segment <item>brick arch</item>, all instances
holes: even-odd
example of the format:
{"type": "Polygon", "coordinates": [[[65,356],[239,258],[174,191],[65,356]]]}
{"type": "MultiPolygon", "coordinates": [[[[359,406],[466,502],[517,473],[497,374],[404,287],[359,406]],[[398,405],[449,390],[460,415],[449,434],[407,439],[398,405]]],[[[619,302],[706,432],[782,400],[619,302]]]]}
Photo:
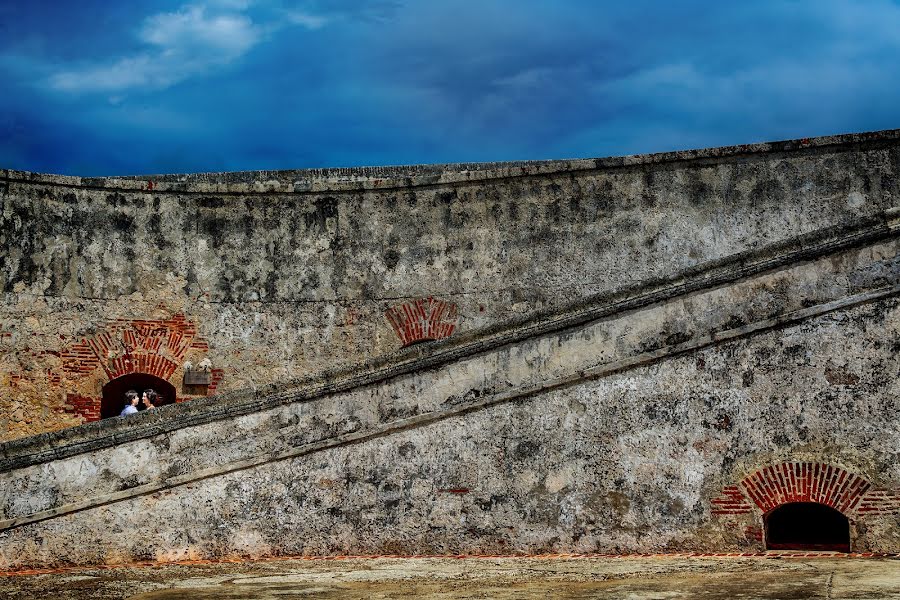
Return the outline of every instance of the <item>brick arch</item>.
{"type": "Polygon", "coordinates": [[[786,462],[761,468],[740,480],[738,484],[724,487],[719,495],[711,500],[713,515],[727,518],[734,515],[751,515],[755,508],[765,514],[784,504],[800,502],[812,502],[828,506],[851,518],[882,514],[900,514],[900,489],[875,488],[868,480],[837,466],[815,462],[786,462]]]}
{"type": "Polygon", "coordinates": [[[740,484],[750,498],[762,512],[766,513],[783,504],[801,502],[811,502],[825,505],[845,514],[854,510],[861,499],[872,486],[867,480],[838,467],[826,464],[810,462],[787,462],[763,468],[744,478],[740,484]]]}
{"type": "Polygon", "coordinates": [[[147,373],[165,379],[170,378],[191,348],[208,349],[206,342],[196,337],[196,326],[179,313],[168,320],[118,319],[107,326],[104,331],[64,349],[60,354],[64,374],[68,376],[83,377],[100,368],[104,371],[107,379],[111,380],[130,373],[147,373]]]}
{"type": "Polygon", "coordinates": [[[179,364],[164,356],[147,352],[139,352],[122,355],[109,362],[111,367],[107,372],[111,381],[128,374],[142,373],[151,375],[167,381],[178,368],[179,364]]]}
{"type": "MultiPolygon", "coordinates": [[[[63,349],[59,354],[64,378],[70,382],[75,382],[92,379],[104,384],[130,374],[147,374],[168,382],[179,368],[191,350],[207,351],[208,343],[197,335],[197,326],[182,314],[177,314],[170,318],[161,320],[119,319],[109,322],[103,330],[91,337],[63,349]]],[[[67,410],[83,417],[88,421],[98,420],[101,416],[102,397],[67,393],[67,404],[72,408],[67,410]]],[[[213,369],[213,382],[207,389],[207,394],[214,391],[223,374],[221,369],[213,369]]]]}
{"type": "Polygon", "coordinates": [[[816,462],[786,462],[760,468],[734,484],[726,485],[716,497],[710,498],[711,514],[725,530],[743,538],[741,543],[763,544],[766,517],[779,507],[794,503],[810,502],[830,507],[845,516],[851,524],[872,517],[877,518],[881,515],[900,515],[900,488],[877,488],[864,478],[837,466],[816,462]]]}
{"type": "Polygon", "coordinates": [[[401,341],[404,347],[416,343],[429,340],[438,340],[450,337],[456,328],[458,317],[457,304],[430,297],[420,298],[388,308],[385,312],[385,316],[401,341]]]}

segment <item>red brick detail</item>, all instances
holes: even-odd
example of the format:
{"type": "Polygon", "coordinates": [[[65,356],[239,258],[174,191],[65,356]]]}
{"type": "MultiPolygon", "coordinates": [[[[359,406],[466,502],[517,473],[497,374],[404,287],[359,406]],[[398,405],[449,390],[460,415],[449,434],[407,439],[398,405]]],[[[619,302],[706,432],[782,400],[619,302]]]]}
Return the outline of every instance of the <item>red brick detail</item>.
{"type": "Polygon", "coordinates": [[[751,513],[753,509],[747,497],[764,513],[786,503],[797,502],[815,502],[829,506],[846,515],[854,514],[858,516],[886,514],[900,514],[900,489],[875,489],[867,480],[837,467],[822,463],[792,462],[765,467],[744,478],[738,486],[726,486],[719,497],[711,499],[713,515],[738,515],[751,513]]]}
{"type": "Polygon", "coordinates": [[[767,512],[784,503],[799,502],[815,502],[829,506],[845,514],[855,510],[866,492],[871,488],[871,484],[864,479],[835,466],[819,463],[805,462],[791,462],[765,467],[741,480],[741,486],[746,493],[763,512],[767,512]]]}
{"type": "Polygon", "coordinates": [[[760,527],[756,526],[746,526],[743,531],[746,539],[754,540],[758,542],[763,542],[763,531],[760,527]]]}
{"type": "Polygon", "coordinates": [[[101,399],[99,398],[81,396],[76,394],[67,394],[65,402],[73,407],[70,409],[66,408],[66,412],[75,414],[83,417],[86,422],[96,421],[100,419],[101,405],[101,399]]]}
{"type": "Polygon", "coordinates": [[[196,337],[196,326],[182,314],[176,314],[169,320],[119,319],[110,323],[104,331],[66,348],[59,353],[64,373],[71,378],[79,378],[89,374],[98,368],[102,368],[109,380],[134,372],[147,373],[168,380],[191,348],[208,348],[207,342],[196,337]]]}
{"type": "Polygon", "coordinates": [[[421,341],[443,339],[449,337],[455,329],[458,316],[457,304],[429,297],[419,299],[391,307],[385,311],[385,315],[404,346],[421,341]]]}
{"type": "Polygon", "coordinates": [[[748,514],[752,512],[752,506],[742,492],[737,486],[726,486],[722,491],[722,495],[711,500],[713,507],[711,512],[715,515],[744,514],[748,514]]]}
{"type": "Polygon", "coordinates": [[[900,490],[872,489],[867,492],[862,498],[857,509],[857,513],[862,514],[900,514],[900,490]]]}
{"type": "Polygon", "coordinates": [[[218,385],[224,376],[224,369],[211,369],[211,381],[207,389],[207,395],[211,395],[215,393],[218,385]]]}
{"type": "Polygon", "coordinates": [[[167,381],[178,367],[178,363],[173,362],[159,355],[153,354],[132,354],[117,358],[110,362],[111,367],[110,372],[110,378],[113,379],[126,374],[135,373],[145,373],[150,374],[167,381]]]}

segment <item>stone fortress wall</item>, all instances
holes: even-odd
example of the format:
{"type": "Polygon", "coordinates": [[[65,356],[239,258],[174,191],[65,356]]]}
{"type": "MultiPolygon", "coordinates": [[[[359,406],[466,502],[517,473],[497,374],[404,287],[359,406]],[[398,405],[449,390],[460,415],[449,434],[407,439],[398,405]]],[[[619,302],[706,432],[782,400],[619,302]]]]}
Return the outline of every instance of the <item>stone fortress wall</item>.
{"type": "Polygon", "coordinates": [[[0,171],[0,243],[5,248],[0,338],[0,439],[10,439],[96,419],[103,384],[128,371],[151,372],[174,385],[179,399],[284,381],[390,354],[402,345],[384,312],[394,306],[431,297],[456,306],[458,332],[474,330],[673,273],[774,242],[880,212],[896,201],[896,151],[892,133],[867,137],[834,138],[627,158],[535,163],[168,176],[133,179],[90,179],[0,171]],[[210,388],[183,386],[183,364],[208,357],[216,373],[210,388]]]}
{"type": "Polygon", "coordinates": [[[896,552],[900,547],[900,460],[898,245],[900,130],[758,145],[597,160],[94,179],[0,171],[0,235],[7,250],[0,332],[0,409],[8,442],[0,447],[0,562],[8,566],[296,553],[471,553],[562,551],[746,550],[764,547],[763,514],[785,502],[812,501],[833,507],[850,519],[853,550],[896,552]],[[104,386],[135,374],[149,374],[172,386],[180,403],[155,412],[60,429],[99,416],[104,386]],[[207,385],[190,384],[183,365],[211,361],[207,385]]]}

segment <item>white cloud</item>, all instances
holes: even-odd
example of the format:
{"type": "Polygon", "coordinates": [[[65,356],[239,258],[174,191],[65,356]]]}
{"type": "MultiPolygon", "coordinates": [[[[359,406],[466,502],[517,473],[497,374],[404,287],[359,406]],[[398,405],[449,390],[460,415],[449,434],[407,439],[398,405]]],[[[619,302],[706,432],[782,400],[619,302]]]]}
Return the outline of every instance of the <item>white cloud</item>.
{"type": "Polygon", "coordinates": [[[156,87],[166,87],[174,82],[174,73],[168,73],[164,67],[155,65],[153,59],[148,55],[137,56],[121,59],[110,65],[84,68],[84,69],[59,72],[50,77],[50,85],[57,90],[70,92],[87,91],[102,91],[106,92],[150,85],[156,87]]]}
{"type": "Polygon", "coordinates": [[[248,52],[262,40],[267,29],[254,23],[248,16],[234,11],[249,7],[250,2],[234,0],[213,0],[205,4],[186,5],[174,12],[155,14],[145,19],[138,30],[138,38],[148,46],[147,50],[133,55],[56,72],[50,76],[48,82],[51,88],[66,92],[122,92],[134,89],[162,89],[176,84],[188,78],[220,69],[237,60],[248,52]]]}
{"type": "Polygon", "coordinates": [[[183,52],[189,50],[204,50],[211,54],[216,54],[224,58],[240,56],[254,46],[260,39],[261,31],[247,16],[233,14],[217,15],[209,15],[204,6],[189,6],[173,13],[163,13],[152,16],[146,19],[141,29],[140,38],[147,43],[158,46],[165,52],[183,52]]]}
{"type": "Polygon", "coordinates": [[[291,11],[286,14],[287,20],[292,24],[299,25],[311,29],[318,29],[327,24],[329,20],[327,17],[306,12],[298,11],[291,11]]]}

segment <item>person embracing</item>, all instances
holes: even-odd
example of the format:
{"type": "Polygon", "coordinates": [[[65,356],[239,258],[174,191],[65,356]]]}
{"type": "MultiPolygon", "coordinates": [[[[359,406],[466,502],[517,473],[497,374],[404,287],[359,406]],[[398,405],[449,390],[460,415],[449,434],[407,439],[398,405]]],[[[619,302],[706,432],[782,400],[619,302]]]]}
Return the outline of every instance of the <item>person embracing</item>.
{"type": "Polygon", "coordinates": [[[156,408],[156,404],[158,401],[158,394],[153,389],[149,389],[144,391],[142,400],[146,411],[148,410],[156,408]]]}
{"type": "Polygon", "coordinates": [[[139,400],[138,393],[134,390],[128,390],[125,395],[125,405],[119,416],[127,416],[139,412],[137,407],[139,400]]]}

